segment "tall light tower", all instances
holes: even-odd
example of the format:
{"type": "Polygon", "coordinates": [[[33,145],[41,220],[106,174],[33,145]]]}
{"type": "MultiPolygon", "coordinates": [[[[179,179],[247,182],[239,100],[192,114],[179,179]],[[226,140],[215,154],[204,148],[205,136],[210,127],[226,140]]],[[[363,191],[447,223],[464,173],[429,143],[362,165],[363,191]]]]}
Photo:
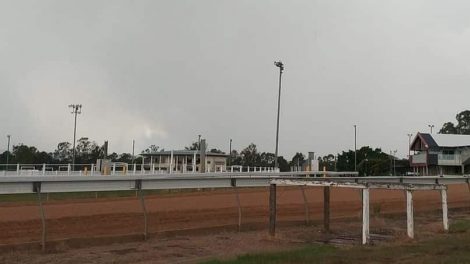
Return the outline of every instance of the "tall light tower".
{"type": "Polygon", "coordinates": [[[6,171],[8,171],[9,161],[9,149],[10,145],[11,135],[7,135],[7,147],[6,162],[6,171]]]}
{"type": "Polygon", "coordinates": [[[229,142],[229,164],[231,167],[232,163],[232,139],[230,139],[229,142]]]}
{"type": "Polygon", "coordinates": [[[355,148],[354,153],[354,171],[357,171],[357,125],[354,125],[354,150],[355,148]]]}
{"type": "Polygon", "coordinates": [[[408,134],[407,134],[409,138],[408,152],[409,152],[408,158],[410,159],[411,155],[411,139],[413,135],[414,134],[410,133],[408,134]]]}
{"type": "Polygon", "coordinates": [[[135,140],[132,140],[132,164],[134,164],[135,160],[135,151],[134,153],[135,149],[135,140]]]}
{"type": "Polygon", "coordinates": [[[198,150],[202,149],[201,148],[201,144],[200,146],[201,142],[201,135],[198,135],[198,150]]]}
{"type": "Polygon", "coordinates": [[[72,166],[72,170],[76,169],[75,168],[75,154],[76,134],[77,115],[80,114],[81,114],[81,110],[82,106],[81,104],[72,104],[68,106],[71,110],[71,113],[74,114],[74,126],[73,145],[73,149],[72,166]]]}
{"type": "Polygon", "coordinates": [[[279,68],[279,85],[278,104],[277,118],[276,137],[275,157],[275,167],[277,170],[278,166],[278,147],[279,133],[279,129],[280,111],[280,107],[281,89],[281,85],[282,75],[284,68],[284,64],[280,61],[279,61],[276,62],[275,60],[274,65],[279,68]]]}
{"type": "Polygon", "coordinates": [[[434,126],[435,125],[431,124],[427,126],[430,128],[430,133],[432,134],[434,126]]]}

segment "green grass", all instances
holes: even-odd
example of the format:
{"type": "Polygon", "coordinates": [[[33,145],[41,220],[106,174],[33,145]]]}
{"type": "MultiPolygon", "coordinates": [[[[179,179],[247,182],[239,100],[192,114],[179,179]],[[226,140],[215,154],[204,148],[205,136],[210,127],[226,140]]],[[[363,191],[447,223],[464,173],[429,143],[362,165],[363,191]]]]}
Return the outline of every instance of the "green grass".
{"type": "Polygon", "coordinates": [[[451,264],[460,263],[470,263],[470,236],[465,232],[470,230],[470,220],[460,220],[451,225],[450,229],[460,233],[438,234],[433,238],[420,241],[407,242],[388,244],[380,246],[355,246],[348,248],[338,248],[327,245],[311,245],[300,249],[271,253],[249,254],[240,256],[233,259],[225,260],[212,260],[202,263],[207,264],[244,264],[267,263],[285,263],[289,264],[298,263],[340,263],[344,264],[353,263],[411,263],[415,264],[422,263],[447,263],[451,264]]]}
{"type": "Polygon", "coordinates": [[[246,264],[279,263],[321,263],[321,261],[337,252],[337,249],[331,246],[327,245],[319,245],[317,246],[307,247],[295,250],[275,253],[249,254],[237,257],[236,259],[232,260],[225,261],[213,260],[203,263],[205,264],[220,264],[218,263],[236,264],[241,263],[246,264]]]}
{"type": "Polygon", "coordinates": [[[470,230],[470,220],[458,220],[456,221],[450,225],[449,230],[452,233],[457,233],[468,232],[466,231],[470,230]]]}

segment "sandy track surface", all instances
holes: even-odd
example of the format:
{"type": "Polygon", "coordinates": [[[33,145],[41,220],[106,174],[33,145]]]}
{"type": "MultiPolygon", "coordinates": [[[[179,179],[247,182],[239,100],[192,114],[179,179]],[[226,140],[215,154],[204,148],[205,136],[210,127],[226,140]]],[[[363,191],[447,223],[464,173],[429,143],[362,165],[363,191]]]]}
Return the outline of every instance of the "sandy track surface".
{"type": "MultiPolygon", "coordinates": [[[[133,197],[128,198],[55,201],[45,203],[48,240],[58,240],[72,238],[88,238],[98,236],[113,236],[143,233],[143,218],[139,200],[133,197]]],[[[193,229],[232,225],[238,224],[238,211],[233,190],[221,190],[167,195],[154,195],[146,197],[146,203],[149,214],[149,233],[155,233],[172,230],[193,229]]],[[[41,232],[38,206],[34,204],[14,203],[1,203],[0,208],[0,244],[14,244],[39,241],[41,232]]],[[[242,209],[242,225],[249,226],[254,223],[267,226],[269,193],[267,188],[239,190],[242,209]]],[[[301,221],[305,219],[305,215],[302,194],[299,187],[278,187],[278,221],[301,221]]],[[[357,190],[334,188],[331,193],[331,215],[332,219],[360,217],[360,192],[357,190]]],[[[371,213],[405,213],[404,191],[371,190],[371,213]]],[[[420,191],[414,193],[416,215],[422,212],[440,209],[440,196],[438,191],[420,191]]],[[[450,185],[448,193],[449,208],[470,207],[470,194],[467,185],[450,185]]],[[[313,221],[322,219],[323,193],[321,188],[305,188],[308,197],[310,217],[313,221]]]]}

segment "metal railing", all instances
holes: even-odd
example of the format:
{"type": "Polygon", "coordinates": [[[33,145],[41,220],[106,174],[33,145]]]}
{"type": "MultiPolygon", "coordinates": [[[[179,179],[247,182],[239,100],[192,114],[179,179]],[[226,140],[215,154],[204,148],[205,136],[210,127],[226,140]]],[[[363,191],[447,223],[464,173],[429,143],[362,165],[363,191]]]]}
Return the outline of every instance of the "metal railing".
{"type": "MultiPolygon", "coordinates": [[[[74,166],[71,164],[18,164],[0,164],[0,176],[57,176],[61,175],[74,176],[86,176],[109,175],[144,175],[163,174],[167,173],[171,174],[178,173],[194,173],[198,172],[195,167],[189,166],[185,168],[180,163],[179,167],[175,165],[171,171],[167,166],[161,166],[157,163],[153,164],[146,163],[142,164],[131,164],[120,162],[112,162],[107,172],[96,167],[96,164],[75,164],[74,166]],[[175,168],[183,168],[178,170],[175,168]]],[[[206,170],[207,173],[221,173],[228,172],[232,173],[239,172],[279,172],[279,170],[272,167],[250,166],[242,166],[235,165],[231,166],[225,166],[214,171],[206,170]]]]}

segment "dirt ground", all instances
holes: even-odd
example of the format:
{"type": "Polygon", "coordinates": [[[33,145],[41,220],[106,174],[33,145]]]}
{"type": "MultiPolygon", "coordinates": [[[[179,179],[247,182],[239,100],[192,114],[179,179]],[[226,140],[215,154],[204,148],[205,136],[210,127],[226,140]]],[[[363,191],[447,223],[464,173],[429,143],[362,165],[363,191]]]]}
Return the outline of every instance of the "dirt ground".
{"type": "MultiPolygon", "coordinates": [[[[232,243],[229,248],[234,252],[222,251],[226,254],[236,254],[247,249],[256,250],[258,244],[263,249],[278,248],[280,242],[283,248],[296,245],[299,238],[295,236],[296,231],[284,231],[295,226],[288,223],[299,223],[305,220],[305,214],[302,195],[299,187],[278,187],[278,218],[280,229],[278,237],[288,237],[281,242],[265,237],[267,226],[269,193],[267,188],[247,189],[239,190],[242,209],[242,233],[232,233],[237,229],[238,211],[233,190],[208,191],[165,195],[146,196],[146,204],[149,215],[149,231],[152,235],[150,241],[139,242],[139,236],[143,231],[143,218],[139,200],[133,197],[124,198],[53,201],[44,203],[47,221],[47,240],[54,242],[54,249],[64,253],[46,254],[41,263],[52,263],[54,258],[67,260],[67,256],[71,243],[62,242],[75,239],[77,245],[73,251],[85,258],[89,253],[97,258],[97,263],[107,262],[113,259],[125,262],[126,258],[136,252],[150,252],[162,248],[175,250],[164,250],[168,256],[158,255],[165,263],[171,260],[178,260],[179,254],[184,256],[184,261],[191,261],[191,256],[199,259],[205,256],[214,256],[213,250],[218,246],[203,246],[220,240],[232,243]],[[103,238],[104,251],[100,253],[86,249],[97,244],[90,241],[95,238],[103,238]],[[120,245],[108,245],[114,242],[127,242],[120,245]],[[206,230],[199,233],[191,230],[206,230]]],[[[37,249],[41,231],[38,205],[30,203],[0,203],[0,244],[6,245],[31,243],[37,249]]],[[[337,230],[342,228],[347,224],[340,219],[357,219],[351,222],[360,227],[361,199],[359,190],[334,188],[331,192],[331,215],[333,223],[338,222],[337,230]]],[[[405,196],[403,191],[371,190],[371,215],[403,214],[405,210],[405,196]]],[[[414,193],[415,217],[440,209],[440,195],[438,191],[420,191],[414,193]]],[[[318,227],[312,227],[312,232],[319,232],[318,225],[323,216],[323,192],[321,188],[306,188],[310,214],[310,218],[318,227]]],[[[448,193],[449,208],[470,208],[470,193],[467,185],[450,185],[448,193]]],[[[9,256],[14,260],[16,255],[10,256],[7,247],[3,247],[2,257],[9,256]]],[[[384,221],[378,219],[374,225],[383,225],[384,221]]],[[[305,232],[305,227],[298,231],[299,236],[305,232]]],[[[434,226],[439,229],[439,218],[434,226]]],[[[398,230],[405,231],[404,223],[398,230]]],[[[142,263],[150,261],[144,257],[142,263]]],[[[454,216],[451,212],[450,219],[454,216]]]]}

